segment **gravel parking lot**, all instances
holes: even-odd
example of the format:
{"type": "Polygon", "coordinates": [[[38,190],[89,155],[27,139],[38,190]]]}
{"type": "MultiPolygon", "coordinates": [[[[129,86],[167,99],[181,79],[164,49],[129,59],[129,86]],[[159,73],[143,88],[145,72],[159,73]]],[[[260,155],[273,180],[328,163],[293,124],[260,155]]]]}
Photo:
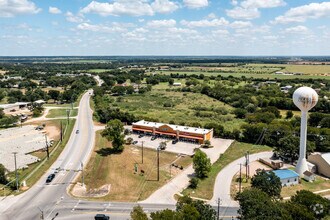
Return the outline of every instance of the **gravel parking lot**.
{"type": "Polygon", "coordinates": [[[4,165],[9,171],[15,171],[14,157],[13,152],[17,152],[17,165],[18,169],[22,168],[27,167],[27,165],[38,161],[40,158],[27,154],[44,148],[45,148],[45,135],[43,131],[34,130],[36,126],[29,125],[21,127],[23,128],[18,127],[0,130],[0,163],[4,165]]]}

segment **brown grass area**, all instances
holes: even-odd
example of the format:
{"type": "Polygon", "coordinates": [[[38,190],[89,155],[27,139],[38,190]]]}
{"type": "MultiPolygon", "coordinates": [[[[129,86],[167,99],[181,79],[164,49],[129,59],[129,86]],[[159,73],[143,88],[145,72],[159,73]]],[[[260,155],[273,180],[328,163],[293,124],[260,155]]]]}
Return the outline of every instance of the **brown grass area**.
{"type": "MultiPolygon", "coordinates": [[[[27,124],[33,125],[37,126],[45,124],[46,125],[43,131],[46,132],[47,136],[51,139],[55,140],[59,140],[60,138],[60,120],[47,120],[43,121],[40,121],[28,123],[27,124]]],[[[63,122],[63,127],[64,129],[65,125],[63,122]]]]}
{"type": "MultiPolygon", "coordinates": [[[[95,150],[92,155],[91,159],[86,168],[85,175],[85,183],[89,189],[95,189],[107,184],[111,184],[110,194],[100,199],[104,200],[127,201],[134,201],[146,199],[149,196],[156,190],[170,180],[170,165],[173,161],[178,160],[174,163],[187,167],[193,160],[189,157],[178,158],[176,154],[160,151],[160,181],[157,181],[157,153],[155,150],[144,148],[144,162],[142,165],[141,156],[142,151],[140,147],[132,146],[126,146],[123,152],[119,154],[113,153],[111,149],[111,144],[97,132],[96,135],[96,143],[95,150]],[[134,166],[135,162],[138,166],[138,172],[134,174],[134,166]],[[140,170],[144,170],[145,174],[140,176],[140,170]]],[[[172,177],[181,171],[177,168],[171,167],[172,177]]]]}

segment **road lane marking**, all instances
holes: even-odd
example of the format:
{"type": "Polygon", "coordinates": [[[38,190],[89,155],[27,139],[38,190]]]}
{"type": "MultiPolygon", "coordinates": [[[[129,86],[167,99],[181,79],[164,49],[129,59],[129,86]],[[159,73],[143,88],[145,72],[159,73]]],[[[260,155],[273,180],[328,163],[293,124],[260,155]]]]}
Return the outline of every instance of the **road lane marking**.
{"type": "Polygon", "coordinates": [[[78,200],[78,201],[74,207],[72,208],[72,212],[75,210],[81,201],[82,200],[78,200]]]}

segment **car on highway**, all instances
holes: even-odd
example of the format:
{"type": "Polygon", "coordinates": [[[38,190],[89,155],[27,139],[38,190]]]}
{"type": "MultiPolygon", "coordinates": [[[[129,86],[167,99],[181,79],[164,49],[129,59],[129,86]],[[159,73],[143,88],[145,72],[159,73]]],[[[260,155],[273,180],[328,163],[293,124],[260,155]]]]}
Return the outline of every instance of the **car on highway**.
{"type": "Polygon", "coordinates": [[[79,134],[79,130],[76,130],[76,134],[79,134]]]}
{"type": "Polygon", "coordinates": [[[53,173],[49,175],[46,180],[46,183],[50,183],[55,177],[55,174],[53,173]]]}
{"type": "Polygon", "coordinates": [[[99,214],[95,215],[94,219],[97,220],[109,220],[110,218],[110,217],[103,214],[99,214]]]}

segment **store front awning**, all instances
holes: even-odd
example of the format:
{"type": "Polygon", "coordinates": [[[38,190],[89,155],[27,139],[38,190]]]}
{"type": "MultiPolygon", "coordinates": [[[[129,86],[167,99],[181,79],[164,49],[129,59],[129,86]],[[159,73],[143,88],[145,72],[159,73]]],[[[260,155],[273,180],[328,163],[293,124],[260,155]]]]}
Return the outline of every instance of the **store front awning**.
{"type": "Polygon", "coordinates": [[[146,129],[136,128],[133,127],[132,129],[134,132],[134,130],[147,132],[151,132],[151,133],[154,131],[146,129]]]}
{"type": "Polygon", "coordinates": [[[155,131],[156,134],[167,135],[172,136],[176,136],[176,134],[163,132],[155,131]]]}
{"type": "Polygon", "coordinates": [[[204,140],[203,137],[199,137],[184,135],[179,135],[179,137],[191,139],[202,140],[204,140]]]}

